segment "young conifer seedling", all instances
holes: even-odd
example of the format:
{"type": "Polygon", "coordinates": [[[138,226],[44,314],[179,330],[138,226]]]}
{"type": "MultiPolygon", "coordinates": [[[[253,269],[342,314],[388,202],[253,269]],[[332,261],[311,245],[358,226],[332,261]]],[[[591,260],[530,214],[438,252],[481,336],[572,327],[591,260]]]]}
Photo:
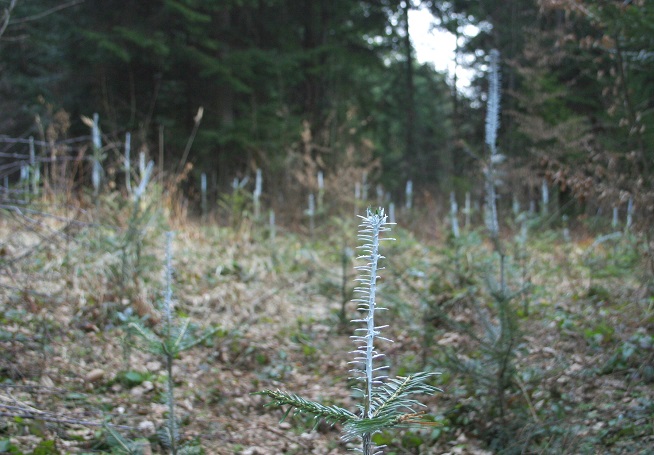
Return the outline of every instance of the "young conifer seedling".
{"type": "Polygon", "coordinates": [[[158,433],[163,445],[168,449],[171,455],[193,454],[200,453],[200,448],[191,444],[180,445],[179,436],[179,423],[176,417],[175,408],[173,365],[175,358],[182,352],[188,350],[204,341],[215,333],[216,329],[212,328],[200,332],[196,326],[190,322],[190,318],[176,318],[173,309],[173,294],[172,287],[173,277],[172,250],[173,232],[167,232],[166,238],[165,287],[161,311],[165,314],[159,327],[152,329],[139,322],[130,322],[130,328],[140,339],[142,343],[138,345],[142,350],[149,352],[164,360],[167,373],[167,381],[166,400],[168,407],[168,420],[158,433]]]}
{"type": "Polygon", "coordinates": [[[338,423],[343,425],[343,441],[361,440],[361,448],[355,450],[366,455],[381,454],[383,446],[375,446],[372,435],[386,429],[432,424],[419,409],[425,406],[413,397],[419,394],[432,394],[441,390],[426,383],[435,373],[422,372],[406,377],[389,378],[385,373],[387,366],[379,365],[383,354],[377,350],[376,343],[378,339],[391,341],[381,336],[381,330],[388,326],[378,326],[375,320],[376,311],[383,309],[377,305],[376,297],[379,262],[383,257],[379,252],[380,242],[390,238],[382,238],[382,234],[390,230],[383,207],[375,210],[368,209],[366,216],[362,216],[358,238],[364,243],[359,248],[361,255],[357,258],[366,262],[356,268],[359,273],[357,280],[359,285],[354,291],[359,295],[355,300],[362,317],[351,322],[361,325],[352,337],[356,344],[352,370],[358,385],[355,389],[361,396],[362,402],[357,405],[358,411],[354,412],[340,407],[307,400],[295,394],[277,390],[264,390],[256,394],[267,396],[272,400],[268,405],[288,406],[282,421],[292,412],[314,415],[316,427],[322,420],[331,425],[338,423]]]}

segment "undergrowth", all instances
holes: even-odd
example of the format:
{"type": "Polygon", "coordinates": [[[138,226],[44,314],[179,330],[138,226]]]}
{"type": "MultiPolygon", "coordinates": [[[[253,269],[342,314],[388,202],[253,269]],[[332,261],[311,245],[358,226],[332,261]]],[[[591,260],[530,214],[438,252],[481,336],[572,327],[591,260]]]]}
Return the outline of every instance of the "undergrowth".
{"type": "MultiPolygon", "coordinates": [[[[489,207],[483,228],[468,220],[453,230],[456,204],[452,202],[447,226],[411,192],[399,214],[393,242],[384,243],[385,270],[377,281],[375,229],[383,230],[386,220],[381,210],[364,216],[365,261],[356,305],[352,305],[355,255],[351,211],[367,203],[362,196],[347,204],[350,187],[338,184],[340,208],[322,189],[313,218],[304,220],[300,206],[280,224],[262,222],[265,199],[247,178],[236,180],[232,189],[201,221],[180,217],[182,202],[171,202],[181,176],[169,183],[144,162],[137,175],[126,165],[127,190],[112,188],[112,173],[97,173],[98,185],[74,195],[72,182],[61,195],[48,190],[35,157],[0,208],[0,452],[22,454],[87,453],[339,453],[355,447],[368,454],[385,445],[385,453],[533,453],[554,454],[647,452],[654,440],[651,421],[654,410],[654,283],[652,244],[648,233],[601,224],[595,231],[565,223],[566,234],[545,225],[544,215],[521,213],[500,229],[501,209],[489,207]],[[355,372],[351,374],[350,318],[365,328],[355,333],[355,372]],[[174,268],[172,250],[160,244],[170,226],[176,225],[174,268]],[[271,402],[288,407],[283,411],[262,410],[261,389],[271,402]],[[379,312],[374,297],[379,293],[387,310],[379,312]],[[423,409],[412,393],[425,392],[423,409]]],[[[485,160],[488,207],[495,201],[501,158],[493,150],[485,160]]],[[[113,156],[109,146],[94,146],[92,160],[79,165],[90,169],[113,156]]],[[[491,127],[487,147],[495,149],[491,127]]]]}

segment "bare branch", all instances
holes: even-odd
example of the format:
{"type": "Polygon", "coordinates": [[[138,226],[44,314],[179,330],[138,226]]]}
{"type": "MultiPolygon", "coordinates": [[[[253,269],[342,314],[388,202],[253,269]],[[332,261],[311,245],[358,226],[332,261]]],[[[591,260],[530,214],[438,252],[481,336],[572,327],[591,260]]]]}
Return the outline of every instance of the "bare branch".
{"type": "Polygon", "coordinates": [[[17,2],[17,0],[10,0],[10,3],[8,7],[4,10],[2,20],[0,20],[0,36],[2,36],[6,29],[8,25],[12,10],[14,9],[17,2]]]}
{"type": "MultiPolygon", "coordinates": [[[[51,14],[55,13],[64,9],[78,5],[86,1],[87,0],[71,0],[71,1],[56,6],[37,14],[12,21],[12,25],[30,22],[34,21],[39,20],[51,14]]],[[[16,3],[16,0],[12,0],[12,2],[16,3]]]]}

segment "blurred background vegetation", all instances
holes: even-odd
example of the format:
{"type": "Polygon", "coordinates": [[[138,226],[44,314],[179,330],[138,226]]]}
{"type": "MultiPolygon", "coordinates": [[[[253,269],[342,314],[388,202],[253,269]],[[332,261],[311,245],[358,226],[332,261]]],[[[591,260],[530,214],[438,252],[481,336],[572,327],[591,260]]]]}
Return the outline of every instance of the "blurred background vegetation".
{"type": "Polygon", "coordinates": [[[499,146],[510,162],[501,192],[536,196],[544,178],[559,190],[560,201],[576,200],[573,210],[581,211],[619,204],[624,210],[629,196],[648,215],[652,210],[653,127],[654,13],[644,0],[507,0],[452,1],[342,0],[181,0],[97,1],[2,0],[4,32],[0,38],[0,134],[12,138],[33,136],[50,142],[89,133],[81,118],[99,112],[104,134],[122,139],[126,131],[132,133],[132,150],[148,152],[166,171],[175,171],[186,153],[194,168],[186,186],[197,187],[200,172],[206,172],[215,195],[229,189],[235,176],[251,175],[261,167],[270,197],[315,184],[315,171],[336,176],[341,168],[361,166],[370,171],[368,178],[399,198],[409,178],[419,190],[439,195],[481,189],[478,157],[484,154],[483,127],[489,50],[497,48],[502,56],[503,105],[499,146]],[[475,71],[469,89],[457,91],[455,78],[417,61],[407,20],[410,9],[429,9],[441,28],[458,36],[457,63],[475,71]],[[190,150],[185,150],[193,127],[198,129],[190,150]],[[473,37],[463,34],[472,24],[480,32],[473,37]],[[198,126],[198,108],[205,112],[198,126]]]}

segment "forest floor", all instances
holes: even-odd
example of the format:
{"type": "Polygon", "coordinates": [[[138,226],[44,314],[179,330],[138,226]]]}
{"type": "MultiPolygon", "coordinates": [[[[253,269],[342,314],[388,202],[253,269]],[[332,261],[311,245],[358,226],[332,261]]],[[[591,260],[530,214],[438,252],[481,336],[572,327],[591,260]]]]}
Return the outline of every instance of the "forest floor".
{"type": "MultiPolygon", "coordinates": [[[[395,343],[380,345],[393,374],[405,375],[424,369],[443,373],[434,381],[443,393],[421,398],[435,424],[378,434],[375,441],[387,444],[385,454],[652,453],[654,440],[654,302],[647,244],[636,235],[626,234],[605,238],[582,228],[567,242],[558,230],[532,229],[524,246],[507,234],[505,274],[512,322],[502,327],[498,312],[498,258],[482,231],[467,232],[458,241],[447,237],[443,226],[431,239],[417,238],[408,228],[396,227],[389,236],[397,240],[384,243],[379,300],[389,311],[380,313],[385,335],[395,343]],[[511,341],[508,354],[498,348],[497,335],[503,329],[511,341]]],[[[173,295],[175,315],[216,331],[212,336],[179,355],[174,364],[176,411],[180,421],[180,439],[211,454],[340,454],[355,446],[340,439],[340,428],[316,423],[310,416],[290,414],[280,425],[284,410],[265,406],[267,399],[253,392],[278,388],[321,402],[356,410],[349,375],[354,324],[342,322],[343,303],[347,322],[357,316],[351,298],[355,275],[356,221],[319,220],[313,236],[279,230],[274,236],[244,219],[235,229],[192,222],[175,225],[173,295]]],[[[161,319],[160,304],[164,286],[164,228],[156,221],[148,223],[136,241],[110,226],[129,224],[124,214],[107,223],[99,216],[43,217],[44,206],[31,212],[4,211],[0,222],[0,452],[32,454],[67,453],[122,453],[114,432],[140,444],[133,453],[166,453],[156,433],[166,422],[166,369],[163,359],[130,345],[126,320],[140,317],[156,331],[161,319]],[[127,282],[122,274],[125,256],[131,258],[127,282]]]]}

